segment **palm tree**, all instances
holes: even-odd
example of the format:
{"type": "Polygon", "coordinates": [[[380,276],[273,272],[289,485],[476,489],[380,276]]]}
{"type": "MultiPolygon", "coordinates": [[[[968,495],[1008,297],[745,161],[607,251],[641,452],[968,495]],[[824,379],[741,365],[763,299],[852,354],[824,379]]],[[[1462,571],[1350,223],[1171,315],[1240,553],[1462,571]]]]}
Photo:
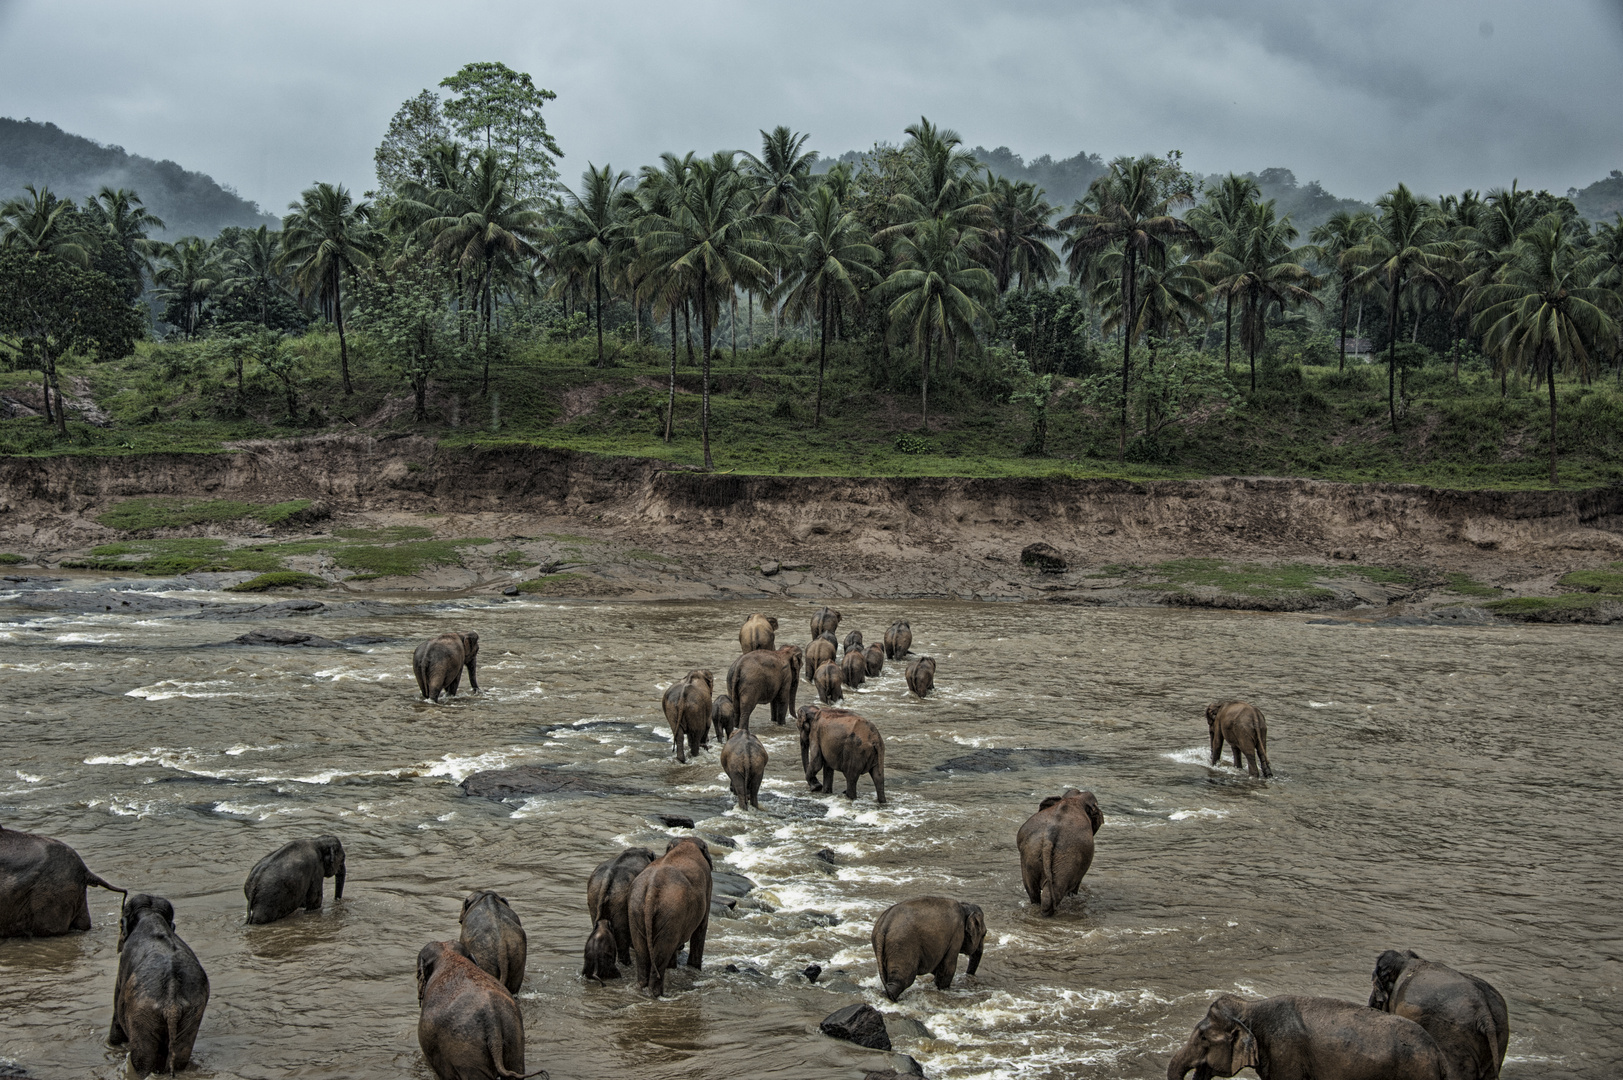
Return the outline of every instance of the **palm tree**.
{"type": "Polygon", "coordinates": [[[829,186],[819,186],[813,191],[800,222],[800,236],[793,252],[791,276],[785,283],[786,293],[784,308],[792,319],[815,315],[820,325],[820,350],[814,426],[820,425],[822,393],[830,322],[836,319],[843,303],[860,304],[859,284],[878,282],[880,276],[875,268],[883,256],[868,240],[868,235],[854,213],[847,211],[829,186]]]}
{"type": "Polygon", "coordinates": [[[990,210],[991,224],[986,233],[986,244],[1000,295],[1006,294],[1017,277],[1020,291],[1047,284],[1059,270],[1059,257],[1049,242],[1064,236],[1049,223],[1057,210],[1044,198],[1044,191],[1029,181],[1013,182],[1005,177],[994,177],[989,170],[985,178],[985,200],[990,210]]]}
{"type": "Polygon", "coordinates": [[[293,267],[292,282],[308,301],[313,300],[336,327],[339,336],[342,386],[346,394],[354,393],[349,372],[343,313],[342,279],[347,275],[352,278],[368,270],[380,247],[380,239],[371,225],[371,204],[365,201],[355,203],[344,186],[321,182],[303,192],[299,202],[291,203],[283,222],[281,267],[293,267]]]}
{"type": "Polygon", "coordinates": [[[887,236],[906,235],[925,220],[945,220],[955,229],[981,229],[993,226],[986,195],[977,182],[980,163],[968,152],[961,149],[962,137],[954,130],[936,128],[926,117],[904,129],[909,138],[902,148],[903,170],[901,190],[892,197],[889,211],[893,225],[883,231],[887,236]]]}
{"type": "MultiPolygon", "coordinates": [[[[1260,200],[1260,188],[1255,179],[1230,172],[1217,186],[1209,186],[1204,189],[1205,201],[1191,210],[1186,218],[1199,232],[1217,260],[1203,263],[1203,272],[1219,281],[1232,267],[1221,258],[1237,259],[1240,251],[1240,230],[1252,207],[1260,200]]],[[[1232,318],[1235,293],[1225,292],[1224,352],[1226,373],[1232,369],[1232,318]]]]}
{"type": "Polygon", "coordinates": [[[281,234],[261,225],[256,230],[242,232],[222,255],[223,285],[247,295],[257,303],[261,325],[269,326],[269,306],[277,297],[286,295],[285,277],[281,267],[281,234]]]}
{"type": "Polygon", "coordinates": [[[133,190],[103,186],[96,197],[86,200],[85,214],[94,225],[94,234],[117,265],[118,272],[115,276],[128,281],[127,296],[131,303],[138,298],[143,288],[145,276],[151,273],[153,259],[162,245],[148,238],[148,230],[162,230],[166,224],[145,208],[140,197],[133,190]]]}
{"type": "Polygon", "coordinates": [[[1396,388],[1396,351],[1399,307],[1405,291],[1416,280],[1441,285],[1441,274],[1454,248],[1443,236],[1442,221],[1431,202],[1415,197],[1402,183],[1376,201],[1380,212],[1364,242],[1343,254],[1348,264],[1365,267],[1353,280],[1354,285],[1378,284],[1386,290],[1388,307],[1389,363],[1389,417],[1394,433],[1398,430],[1395,406],[1396,388]]]}
{"type": "Polygon", "coordinates": [[[1194,227],[1170,214],[1174,197],[1163,190],[1160,159],[1147,155],[1137,159],[1119,158],[1112,162],[1108,173],[1091,183],[1087,196],[1076,204],[1073,213],[1057,224],[1070,233],[1062,249],[1068,253],[1067,265],[1073,279],[1085,279],[1095,271],[1092,264],[1110,248],[1120,245],[1125,254],[1125,267],[1119,277],[1122,307],[1130,314],[1122,337],[1123,349],[1119,454],[1125,457],[1131,344],[1136,334],[1137,298],[1135,292],[1140,262],[1164,262],[1169,241],[1197,245],[1202,241],[1194,227]]]}
{"type": "MultiPolygon", "coordinates": [[[[1209,317],[1204,301],[1208,289],[1201,263],[1184,257],[1176,247],[1169,249],[1167,258],[1158,265],[1142,265],[1139,269],[1139,280],[1134,289],[1138,307],[1132,319],[1140,340],[1149,339],[1152,371],[1156,344],[1188,332],[1193,326],[1209,317]]],[[[1101,329],[1107,333],[1123,328],[1126,322],[1120,301],[1125,292],[1117,278],[1124,268],[1125,256],[1122,251],[1111,251],[1101,258],[1100,270],[1106,279],[1101,283],[1108,298],[1102,303],[1103,315],[1101,329]]]]}
{"type": "Polygon", "coordinates": [[[608,164],[600,171],[589,163],[583,175],[581,192],[566,191],[559,221],[549,232],[549,239],[557,251],[555,260],[560,266],[579,268],[589,273],[593,283],[596,313],[597,366],[605,365],[603,337],[603,279],[605,272],[614,273],[617,257],[625,253],[621,241],[625,228],[630,176],[626,172],[614,173],[608,164]]]}
{"type": "Polygon", "coordinates": [[[55,256],[76,266],[87,268],[91,265],[90,249],[77,218],[77,208],[72,201],[59,198],[46,186],[25,185],[26,197],[20,196],[0,204],[0,247],[55,256]]]}
{"type": "Polygon", "coordinates": [[[895,297],[888,310],[891,333],[905,333],[919,353],[921,365],[921,426],[928,428],[928,386],[933,349],[938,341],[941,355],[950,360],[965,339],[975,340],[975,321],[985,316],[985,305],[996,299],[996,279],[975,261],[975,240],[943,218],[927,218],[914,222],[907,233],[897,238],[894,250],[899,267],[882,284],[886,294],[895,297]]]}
{"type": "Polygon", "coordinates": [[[159,253],[158,268],[154,276],[159,298],[179,311],[179,325],[189,339],[194,336],[203,316],[204,307],[217,282],[219,268],[208,243],[196,237],[184,237],[172,244],[164,245],[159,253]]]}
{"type": "MultiPolygon", "coordinates": [[[[1623,298],[1623,213],[1618,213],[1613,222],[1602,222],[1597,226],[1594,241],[1587,264],[1594,269],[1594,276],[1590,282],[1592,286],[1610,289],[1623,298]]],[[[1623,384],[1623,336],[1615,335],[1610,345],[1618,369],[1618,381],[1623,384]]]]}
{"type": "MultiPolygon", "coordinates": [[[[670,320],[670,347],[669,396],[663,441],[670,443],[673,434],[678,348],[677,311],[681,308],[685,318],[693,287],[683,271],[638,252],[633,264],[642,292],[650,299],[652,314],[657,317],[662,308],[670,320]]],[[[681,158],[667,152],[662,155],[662,167],[643,166],[634,195],[635,202],[633,238],[645,231],[648,224],[671,218],[681,198],[681,192],[691,181],[696,158],[691,151],[681,158]]]]}
{"type": "Polygon", "coordinates": [[[756,213],[776,215],[794,220],[799,218],[804,207],[807,193],[812,185],[812,168],[817,158],[817,153],[803,150],[810,135],[793,132],[786,126],[779,125],[770,134],[762,129],[762,152],[760,156],[745,152],[746,168],[759,196],[754,209],[756,213]]]}
{"type": "Polygon", "coordinates": [[[1619,333],[1615,314],[1621,306],[1616,291],[1594,284],[1594,264],[1573,241],[1558,214],[1550,214],[1523,232],[1496,280],[1478,294],[1479,309],[1473,324],[1486,349],[1501,354],[1508,365],[1527,366],[1535,376],[1542,372],[1547,382],[1549,409],[1550,485],[1558,487],[1556,368],[1587,370],[1590,350],[1598,343],[1619,333]]]}
{"type": "Polygon", "coordinates": [[[1329,220],[1313,229],[1310,236],[1317,258],[1325,265],[1334,269],[1339,285],[1340,310],[1339,325],[1339,370],[1345,370],[1348,313],[1352,291],[1352,284],[1358,269],[1345,261],[1344,256],[1364,242],[1373,219],[1366,212],[1352,213],[1337,211],[1329,220]]]}

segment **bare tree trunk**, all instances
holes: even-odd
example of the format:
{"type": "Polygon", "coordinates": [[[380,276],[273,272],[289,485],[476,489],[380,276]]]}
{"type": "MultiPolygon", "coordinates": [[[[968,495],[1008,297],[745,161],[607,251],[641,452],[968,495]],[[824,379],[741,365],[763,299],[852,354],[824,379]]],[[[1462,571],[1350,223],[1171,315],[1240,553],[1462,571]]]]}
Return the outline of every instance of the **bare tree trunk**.
{"type": "Polygon", "coordinates": [[[821,339],[818,378],[814,419],[814,426],[820,426],[821,406],[828,339],[828,304],[827,291],[825,286],[822,297],[821,339]]]}
{"type": "Polygon", "coordinates": [[[67,436],[63,398],[60,390],[55,359],[50,355],[49,344],[41,343],[41,349],[45,362],[48,384],[47,399],[54,394],[55,402],[55,422],[59,434],[64,440],[67,436]]]}
{"type": "Polygon", "coordinates": [[[1226,296],[1225,311],[1225,334],[1224,338],[1225,352],[1225,373],[1230,372],[1232,368],[1231,358],[1232,315],[1233,294],[1230,290],[1226,296]]]}
{"type": "Polygon", "coordinates": [[[710,400],[711,337],[712,333],[709,314],[707,281],[702,271],[699,280],[699,300],[703,357],[701,424],[704,469],[712,472],[714,467],[711,453],[709,435],[710,400]]]}
{"type": "Polygon", "coordinates": [[[1126,277],[1127,293],[1127,304],[1125,326],[1123,337],[1122,393],[1121,399],[1118,461],[1124,461],[1127,436],[1129,380],[1131,339],[1136,322],[1136,300],[1135,295],[1136,273],[1136,250],[1129,245],[1127,249],[1126,277]]]}
{"type": "Polygon", "coordinates": [[[333,281],[333,298],[334,320],[340,340],[341,377],[344,393],[348,395],[353,393],[348,365],[347,344],[343,321],[341,290],[341,276],[335,267],[333,281]]]}
{"type": "Polygon", "coordinates": [[[735,287],[731,292],[731,319],[729,329],[729,334],[732,360],[736,365],[737,357],[737,291],[735,287]]]}
{"type": "Polygon", "coordinates": [[[1559,481],[1557,459],[1557,404],[1554,371],[1554,357],[1546,351],[1546,369],[1549,404],[1550,432],[1550,482],[1552,487],[1559,487],[1559,481]]]}
{"type": "Polygon", "coordinates": [[[1402,284],[1401,277],[1394,281],[1389,302],[1389,415],[1393,432],[1397,434],[1398,428],[1395,410],[1396,382],[1396,367],[1395,350],[1398,338],[1398,302],[1402,284]]]}
{"type": "Polygon", "coordinates": [[[691,368],[695,364],[693,345],[693,337],[691,331],[691,304],[684,298],[683,307],[683,334],[688,364],[691,368]]]}
{"type": "Polygon", "coordinates": [[[678,345],[676,319],[676,309],[674,303],[670,310],[671,335],[670,380],[667,420],[664,436],[664,442],[669,443],[672,437],[674,417],[674,406],[676,390],[677,358],[677,349],[678,345]]]}
{"type": "Polygon", "coordinates": [[[1344,282],[1341,291],[1341,297],[1342,301],[1339,331],[1340,335],[1340,343],[1338,371],[1345,371],[1345,365],[1347,330],[1346,326],[1350,296],[1348,284],[1344,282]]]}
{"type": "Polygon", "coordinates": [[[746,347],[753,350],[753,325],[754,297],[753,289],[748,294],[747,329],[747,338],[746,347]]]}
{"type": "Polygon", "coordinates": [[[596,305],[597,366],[601,368],[605,366],[603,334],[603,325],[601,273],[601,268],[597,266],[594,270],[594,286],[596,305]]]}
{"type": "Polygon", "coordinates": [[[929,371],[931,362],[931,344],[933,336],[933,329],[927,331],[924,346],[923,368],[921,390],[921,409],[922,427],[928,433],[928,417],[927,408],[929,371]]]}

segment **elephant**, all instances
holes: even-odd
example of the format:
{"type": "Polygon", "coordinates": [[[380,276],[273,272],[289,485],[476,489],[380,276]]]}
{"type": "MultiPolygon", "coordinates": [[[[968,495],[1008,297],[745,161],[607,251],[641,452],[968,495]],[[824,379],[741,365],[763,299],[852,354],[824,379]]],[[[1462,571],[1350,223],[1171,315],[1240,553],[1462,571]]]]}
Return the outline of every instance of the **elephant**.
{"type": "Polygon", "coordinates": [[[884,650],[886,659],[899,659],[905,657],[911,649],[912,635],[909,623],[904,620],[898,620],[887,629],[884,635],[884,650]]]}
{"type": "Polygon", "coordinates": [[[128,1074],[140,1078],[156,1072],[172,1074],[187,1068],[209,998],[209,979],[194,952],[174,931],[174,909],[167,899],[147,894],[128,896],[121,916],[112,1018],[107,1041],[113,1047],[128,1047],[128,1074]]]}
{"type": "Polygon", "coordinates": [[[1231,1077],[1248,1066],[1269,1080],[1444,1080],[1442,1052],[1423,1028],[1409,1020],[1333,998],[1286,995],[1255,1001],[1224,994],[1215,1000],[1168,1066],[1167,1080],[1181,1080],[1193,1068],[1198,1078],[1231,1077]]]}
{"type": "Polygon", "coordinates": [[[1369,1007],[1410,1019],[1424,1028],[1437,1044],[1444,1058],[1444,1073],[1447,1080],[1492,1080],[1499,1076],[1509,1039],[1508,1010],[1503,996],[1488,982],[1425,959],[1410,951],[1387,950],[1378,957],[1372,976],[1373,987],[1369,1007]]]}
{"type": "Polygon", "coordinates": [[[265,924],[279,920],[302,908],[308,911],[322,910],[323,879],[329,875],[335,879],[334,900],[342,899],[346,873],[345,852],[339,840],[331,836],[291,841],[260,860],[251,870],[244,887],[247,902],[248,924],[265,924]]]}
{"type": "Polygon", "coordinates": [[[867,646],[864,655],[867,677],[876,677],[882,673],[884,665],[885,655],[882,645],[875,643],[867,646]]]}
{"type": "Polygon", "coordinates": [[[113,886],[89,870],[75,850],[60,840],[0,827],[0,938],[59,936],[92,928],[86,888],[91,885],[127,896],[127,891],[113,886]]]}
{"type": "Polygon", "coordinates": [[[462,926],[460,942],[467,953],[481,969],[501,982],[510,993],[517,995],[524,979],[527,959],[527,937],[520,920],[505,898],[492,890],[476,890],[464,899],[459,920],[462,926]]]}
{"type": "Polygon", "coordinates": [[[969,957],[966,974],[974,976],[981,961],[986,934],[985,918],[980,906],[940,897],[923,897],[903,901],[885,910],[875,922],[871,938],[885,995],[894,1002],[924,973],[934,974],[936,989],[950,989],[960,953],[969,957]]]}
{"type": "Polygon", "coordinates": [[[712,706],[713,675],[708,669],[694,669],[683,679],[671,685],[665,692],[663,698],[663,711],[671,729],[678,762],[686,763],[687,753],[697,755],[701,746],[708,747],[712,706]]]}
{"type": "Polygon", "coordinates": [[[748,731],[752,712],[759,703],[769,703],[772,721],[783,725],[795,709],[797,684],[800,677],[803,654],[797,646],[790,645],[771,651],[759,650],[742,655],[729,671],[728,692],[733,699],[740,727],[748,731]]]}
{"type": "Polygon", "coordinates": [[[808,682],[813,683],[816,671],[825,663],[837,661],[839,654],[838,646],[829,636],[814,638],[805,651],[805,674],[808,682]]]}
{"type": "Polygon", "coordinates": [[[1251,777],[1255,778],[1259,776],[1258,761],[1261,765],[1260,775],[1265,778],[1273,776],[1266,750],[1267,731],[1265,719],[1260,709],[1248,703],[1230,700],[1209,704],[1206,710],[1210,742],[1210,764],[1216,765],[1220,759],[1225,739],[1233,746],[1233,766],[1240,769],[1242,752],[1251,777]]]}
{"type": "Polygon", "coordinates": [[[665,854],[645,867],[632,884],[628,905],[632,951],[639,988],[646,988],[655,999],[663,995],[666,971],[675,965],[684,942],[688,944],[688,967],[701,969],[713,891],[713,859],[702,839],[686,837],[670,841],[665,854]]]}
{"type": "Polygon", "coordinates": [[[821,664],[815,674],[814,683],[820,701],[826,705],[843,700],[843,669],[839,663],[828,661],[821,664]]]}
{"type": "Polygon", "coordinates": [[[854,690],[860,688],[866,680],[867,674],[866,658],[860,649],[854,649],[845,653],[840,662],[843,683],[854,690]]]}
{"type": "Polygon", "coordinates": [[[721,764],[729,779],[731,789],[741,810],[750,807],[759,810],[758,794],[768,762],[768,754],[760,740],[747,730],[741,729],[729,738],[721,748],[721,764]]]}
{"type": "Polygon", "coordinates": [[[438,1080],[523,1080],[525,1045],[522,1016],[514,997],[494,978],[479,967],[459,942],[441,941],[425,944],[417,959],[417,988],[421,1009],[417,1035],[425,1060],[438,1080]]]}
{"type": "Polygon", "coordinates": [[[722,744],[738,726],[738,716],[734,700],[730,694],[724,692],[713,697],[710,718],[717,741],[722,744]]]}
{"type": "Polygon", "coordinates": [[[845,795],[849,799],[855,799],[858,779],[866,773],[873,780],[879,805],[886,802],[884,790],[884,749],[882,737],[871,721],[847,710],[808,705],[797,712],[804,775],[813,791],[833,792],[833,775],[838,770],[846,779],[845,795]]]}
{"type": "Polygon", "coordinates": [[[910,690],[921,699],[934,690],[934,679],[936,664],[932,657],[924,656],[909,662],[905,670],[905,680],[910,690]]]}
{"type": "Polygon", "coordinates": [[[1040,904],[1043,916],[1053,916],[1062,899],[1077,892],[1094,856],[1094,838],[1104,819],[1092,792],[1069,788],[1062,795],[1045,797],[1037,810],[1018,830],[1017,838],[1024,888],[1032,904],[1040,904]]]}
{"type": "Polygon", "coordinates": [[[837,628],[842,616],[840,612],[825,606],[820,608],[812,617],[810,624],[811,634],[814,639],[825,633],[832,634],[837,633],[837,628]]]}
{"type": "Polygon", "coordinates": [[[587,895],[589,915],[594,925],[606,919],[610,923],[619,963],[631,963],[631,939],[627,908],[632,882],[656,857],[653,851],[645,847],[626,848],[616,857],[599,863],[589,878],[587,895]]]}
{"type": "Polygon", "coordinates": [[[763,616],[757,613],[750,615],[741,628],[739,635],[741,652],[748,652],[756,650],[774,650],[775,634],[778,629],[778,620],[774,617],[763,616]]]}
{"type": "Polygon", "coordinates": [[[620,973],[615,963],[618,946],[612,926],[607,917],[597,921],[585,944],[584,953],[584,965],[581,973],[584,977],[597,979],[600,983],[605,980],[620,978],[620,973]]]}
{"type": "Polygon", "coordinates": [[[476,673],[479,638],[477,632],[446,632],[419,645],[413,653],[413,670],[422,698],[437,703],[442,693],[457,696],[463,667],[467,671],[472,692],[479,692],[476,673]]]}
{"type": "Polygon", "coordinates": [[[863,646],[863,633],[859,630],[851,630],[845,635],[842,645],[844,651],[848,652],[853,649],[862,650],[863,646]]]}

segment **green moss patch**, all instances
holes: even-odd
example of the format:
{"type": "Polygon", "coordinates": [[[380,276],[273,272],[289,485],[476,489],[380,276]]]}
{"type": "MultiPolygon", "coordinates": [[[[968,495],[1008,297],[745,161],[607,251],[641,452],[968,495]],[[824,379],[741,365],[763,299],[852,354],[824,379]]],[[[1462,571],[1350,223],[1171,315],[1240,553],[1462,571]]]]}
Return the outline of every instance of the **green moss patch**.
{"type": "MultiPolygon", "coordinates": [[[[1329,566],[1308,564],[1238,564],[1215,558],[1188,558],[1163,563],[1146,570],[1154,579],[1136,583],[1133,588],[1178,594],[1191,587],[1210,587],[1241,596],[1261,598],[1277,598],[1289,595],[1315,600],[1330,599],[1336,594],[1314,583],[1324,578],[1359,577],[1378,582],[1407,584],[1413,581],[1412,575],[1405,571],[1390,568],[1329,566]]],[[[1106,568],[1106,572],[1130,573],[1135,568],[1115,566],[1106,568]]]]}
{"type": "Polygon", "coordinates": [[[520,583],[517,587],[521,593],[547,593],[556,592],[562,587],[574,582],[586,580],[584,575],[572,573],[556,573],[535,578],[520,583]]]}
{"type": "Polygon", "coordinates": [[[316,575],[294,571],[271,571],[232,587],[226,591],[239,592],[262,592],[282,588],[327,588],[330,583],[316,575]]]}
{"type": "Polygon", "coordinates": [[[1458,595],[1477,598],[1489,598],[1497,596],[1503,591],[1497,587],[1485,585],[1476,581],[1466,574],[1459,572],[1447,572],[1445,576],[1445,590],[1458,595]]]}
{"type": "Polygon", "coordinates": [[[0,565],[17,565],[26,561],[24,557],[11,553],[0,553],[0,565]]]}
{"type": "Polygon", "coordinates": [[[364,544],[346,545],[333,552],[335,561],[342,568],[383,576],[411,576],[431,566],[461,565],[461,561],[456,549],[461,546],[472,546],[493,543],[491,539],[473,538],[453,541],[437,540],[424,540],[388,545],[364,544]]]}
{"type": "Polygon", "coordinates": [[[1623,563],[1613,563],[1609,569],[1582,570],[1568,573],[1558,580],[1558,584],[1564,587],[1583,590],[1589,593],[1601,593],[1615,595],[1623,595],[1623,563]]]}
{"type": "Polygon", "coordinates": [[[268,525],[283,524],[313,505],[307,498],[271,504],[259,504],[229,500],[192,500],[161,498],[138,498],[124,501],[96,518],[101,525],[124,531],[146,531],[252,519],[268,525]]]}
{"type": "Polygon", "coordinates": [[[1619,602],[1607,596],[1590,593],[1571,593],[1548,597],[1515,597],[1490,602],[1482,606],[1493,613],[1510,616],[1523,616],[1550,613],[1591,611],[1607,605],[1614,605],[1619,602]]]}
{"type": "Polygon", "coordinates": [[[64,560],[61,565],[68,568],[138,573],[155,576],[171,576],[204,571],[244,571],[265,572],[282,569],[281,555],[262,548],[229,548],[224,541],[204,538],[184,538],[118,542],[93,548],[85,558],[64,560]]]}

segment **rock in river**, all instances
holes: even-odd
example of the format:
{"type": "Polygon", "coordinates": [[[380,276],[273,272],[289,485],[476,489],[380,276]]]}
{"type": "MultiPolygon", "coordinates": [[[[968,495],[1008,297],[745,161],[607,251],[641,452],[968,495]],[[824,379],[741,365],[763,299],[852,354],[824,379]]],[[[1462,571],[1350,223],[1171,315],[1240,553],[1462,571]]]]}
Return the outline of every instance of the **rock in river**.
{"type": "Polygon", "coordinates": [[[826,1017],[820,1024],[820,1029],[824,1034],[873,1049],[890,1051],[892,1047],[883,1015],[871,1005],[860,1003],[840,1009],[826,1017]]]}

